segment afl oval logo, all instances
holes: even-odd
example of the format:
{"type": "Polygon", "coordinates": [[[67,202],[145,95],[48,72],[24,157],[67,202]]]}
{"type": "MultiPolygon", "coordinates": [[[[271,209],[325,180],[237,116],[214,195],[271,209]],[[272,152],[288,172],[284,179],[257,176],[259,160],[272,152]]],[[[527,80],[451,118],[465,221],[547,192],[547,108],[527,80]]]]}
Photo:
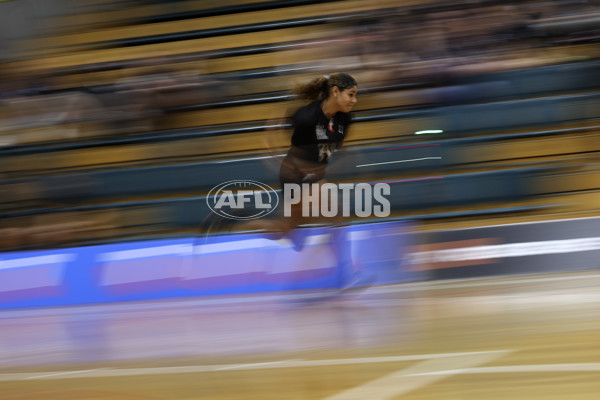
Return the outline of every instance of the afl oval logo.
{"type": "Polygon", "coordinates": [[[215,213],[223,217],[231,219],[244,220],[260,218],[269,214],[275,210],[279,202],[277,192],[269,186],[261,182],[250,180],[233,180],[217,185],[210,190],[206,198],[207,203],[210,209],[215,213]]]}

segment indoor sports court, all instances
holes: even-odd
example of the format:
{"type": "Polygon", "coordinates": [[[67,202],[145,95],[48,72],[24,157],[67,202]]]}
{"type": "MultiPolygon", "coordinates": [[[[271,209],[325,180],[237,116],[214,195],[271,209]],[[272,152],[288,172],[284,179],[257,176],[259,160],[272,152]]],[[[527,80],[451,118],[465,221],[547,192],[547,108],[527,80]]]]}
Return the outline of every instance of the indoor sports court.
{"type": "Polygon", "coordinates": [[[600,392],[600,297],[598,290],[600,275],[596,272],[574,272],[570,273],[422,282],[380,286],[329,298],[319,293],[307,293],[179,300],[15,311],[4,311],[0,316],[2,354],[0,389],[3,399],[186,399],[322,399],[326,400],[441,399],[520,399],[571,400],[597,399],[600,392]]]}

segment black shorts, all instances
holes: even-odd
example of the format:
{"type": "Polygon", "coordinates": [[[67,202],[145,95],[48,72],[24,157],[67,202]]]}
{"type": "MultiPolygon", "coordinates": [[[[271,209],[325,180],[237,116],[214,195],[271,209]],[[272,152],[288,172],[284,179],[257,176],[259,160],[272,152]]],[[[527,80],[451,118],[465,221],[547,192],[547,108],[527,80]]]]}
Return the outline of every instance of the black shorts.
{"type": "Polygon", "coordinates": [[[316,183],[322,180],[325,175],[326,164],[320,164],[304,161],[306,160],[300,160],[288,153],[282,162],[279,173],[279,179],[282,190],[285,183],[291,183],[300,184],[305,183],[316,183]]]}

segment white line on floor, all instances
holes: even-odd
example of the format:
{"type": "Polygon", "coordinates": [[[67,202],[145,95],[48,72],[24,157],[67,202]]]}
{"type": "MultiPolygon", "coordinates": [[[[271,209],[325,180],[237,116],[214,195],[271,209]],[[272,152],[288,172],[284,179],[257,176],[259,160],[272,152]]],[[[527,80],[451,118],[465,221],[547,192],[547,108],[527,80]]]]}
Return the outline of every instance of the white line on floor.
{"type": "Polygon", "coordinates": [[[451,353],[393,356],[311,360],[286,360],[271,362],[240,364],[212,365],[184,366],[156,367],[120,369],[113,369],[109,368],[88,370],[45,372],[14,373],[0,374],[0,381],[7,381],[53,379],[95,378],[140,375],[154,375],[210,372],[232,370],[245,370],[312,367],[323,366],[350,365],[372,363],[382,363],[445,359],[453,359],[463,357],[491,357],[495,358],[508,352],[504,350],[492,351],[451,353]]]}
{"type": "Polygon", "coordinates": [[[91,369],[87,370],[83,370],[67,371],[56,372],[39,375],[36,374],[31,376],[22,378],[22,379],[27,380],[44,379],[49,378],[62,377],[66,375],[72,375],[77,374],[88,373],[91,371],[98,371],[101,369],[91,369]]]}
{"type": "Polygon", "coordinates": [[[415,374],[411,374],[410,376],[426,376],[441,375],[468,374],[512,373],[523,373],[546,372],[596,372],[600,371],[600,363],[567,363],[565,364],[552,364],[530,365],[496,366],[457,369],[441,371],[428,372],[415,374]]]}
{"type": "Polygon", "coordinates": [[[441,359],[435,359],[424,361],[401,370],[392,373],[328,397],[323,400],[383,400],[392,399],[440,380],[452,374],[451,371],[455,374],[459,374],[461,369],[483,364],[489,362],[502,356],[510,352],[487,353],[473,354],[441,359]],[[431,374],[440,371],[450,372],[446,374],[431,374]],[[448,365],[456,369],[447,370],[448,365]]]}

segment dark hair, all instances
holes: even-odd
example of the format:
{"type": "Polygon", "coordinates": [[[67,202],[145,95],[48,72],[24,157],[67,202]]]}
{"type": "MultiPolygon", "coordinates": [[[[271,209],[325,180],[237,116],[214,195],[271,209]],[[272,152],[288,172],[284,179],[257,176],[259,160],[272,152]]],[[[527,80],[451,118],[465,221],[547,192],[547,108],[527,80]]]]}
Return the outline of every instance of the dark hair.
{"type": "Polygon", "coordinates": [[[325,99],[329,96],[329,92],[332,87],[337,87],[341,90],[349,89],[357,85],[356,81],[351,75],[344,73],[335,73],[329,76],[323,76],[316,78],[305,84],[300,85],[293,89],[293,93],[300,99],[309,100],[325,99]]]}

